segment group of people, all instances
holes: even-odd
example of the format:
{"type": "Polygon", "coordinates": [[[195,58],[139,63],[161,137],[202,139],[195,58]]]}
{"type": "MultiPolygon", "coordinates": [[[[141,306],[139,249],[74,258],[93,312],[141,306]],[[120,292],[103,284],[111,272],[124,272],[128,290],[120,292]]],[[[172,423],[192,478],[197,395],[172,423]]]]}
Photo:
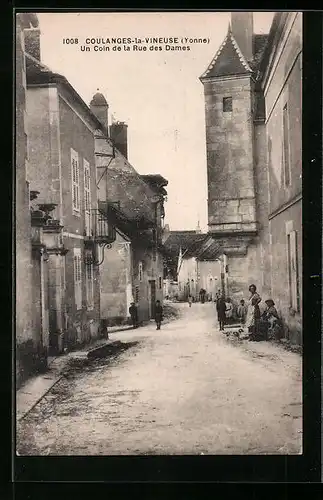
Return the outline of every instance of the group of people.
{"type": "Polygon", "coordinates": [[[262,299],[258,293],[256,286],[253,284],[249,286],[250,297],[246,305],[242,298],[238,307],[235,308],[230,298],[226,298],[219,290],[215,299],[220,330],[223,331],[225,324],[229,324],[233,321],[239,321],[239,323],[248,329],[249,336],[249,340],[253,341],[266,340],[270,337],[276,338],[280,335],[282,324],[277,311],[273,300],[268,298],[265,302],[266,308],[262,314],[260,310],[259,305],[262,299]]]}
{"type": "MultiPolygon", "coordinates": [[[[155,304],[154,313],[156,325],[156,329],[159,330],[161,329],[161,324],[163,320],[163,308],[159,300],[157,300],[155,304]]],[[[132,302],[129,308],[129,312],[131,319],[133,327],[133,328],[137,328],[139,326],[138,317],[138,308],[134,302],[132,302]]]]}

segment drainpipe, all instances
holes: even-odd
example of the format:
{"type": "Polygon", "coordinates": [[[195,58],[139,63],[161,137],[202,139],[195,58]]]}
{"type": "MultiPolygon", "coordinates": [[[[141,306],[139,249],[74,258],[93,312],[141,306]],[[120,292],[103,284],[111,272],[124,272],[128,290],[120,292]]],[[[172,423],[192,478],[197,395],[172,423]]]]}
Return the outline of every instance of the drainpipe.
{"type": "Polygon", "coordinates": [[[227,256],[225,253],[223,256],[223,264],[224,282],[224,287],[225,295],[227,296],[229,295],[228,276],[228,261],[227,256]]]}

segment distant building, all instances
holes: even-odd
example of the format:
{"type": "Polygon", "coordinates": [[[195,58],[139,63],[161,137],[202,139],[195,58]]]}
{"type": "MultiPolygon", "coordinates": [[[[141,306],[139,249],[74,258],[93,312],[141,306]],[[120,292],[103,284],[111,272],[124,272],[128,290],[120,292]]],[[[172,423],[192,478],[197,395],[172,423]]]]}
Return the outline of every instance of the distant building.
{"type": "Polygon", "coordinates": [[[254,282],[263,298],[271,296],[279,308],[286,325],[286,333],[295,342],[301,342],[299,335],[293,333],[294,316],[290,317],[290,307],[296,311],[296,317],[301,322],[302,298],[301,276],[302,248],[301,211],[302,188],[301,183],[301,166],[302,148],[301,144],[302,16],[300,12],[280,12],[275,14],[269,35],[253,33],[253,14],[249,12],[233,12],[226,37],[207,69],[200,78],[204,86],[206,126],[208,193],[208,218],[209,232],[222,248],[227,293],[237,299],[246,295],[249,285],[254,282]]]}
{"type": "Polygon", "coordinates": [[[206,289],[207,299],[212,300],[218,289],[222,289],[223,285],[222,265],[219,259],[219,247],[209,235],[201,233],[201,231],[191,231],[168,231],[165,235],[164,245],[168,256],[168,268],[169,270],[165,285],[170,298],[177,296],[178,300],[186,300],[190,294],[195,300],[199,300],[199,293],[201,289],[206,289]],[[174,288],[174,280],[178,286],[174,288]]]}

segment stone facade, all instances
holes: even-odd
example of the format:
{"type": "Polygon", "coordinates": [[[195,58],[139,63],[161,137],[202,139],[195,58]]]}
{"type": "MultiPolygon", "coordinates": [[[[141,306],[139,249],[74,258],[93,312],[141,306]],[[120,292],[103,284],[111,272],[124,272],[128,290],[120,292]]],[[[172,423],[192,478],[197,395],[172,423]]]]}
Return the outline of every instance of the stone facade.
{"type": "Polygon", "coordinates": [[[208,190],[208,214],[209,232],[221,246],[225,267],[226,292],[235,299],[246,298],[249,284],[255,283],[263,298],[273,297],[286,326],[286,335],[290,336],[292,341],[300,342],[301,300],[301,176],[302,147],[301,143],[302,13],[279,13],[275,15],[269,35],[255,35],[252,31],[252,13],[232,13],[232,28],[209,66],[200,79],[204,85],[205,101],[208,190]],[[297,334],[289,333],[298,321],[297,334]]]}
{"type": "Polygon", "coordinates": [[[276,42],[277,54],[270,66],[264,69],[263,89],[266,105],[267,156],[269,188],[269,227],[271,275],[271,284],[272,294],[286,322],[286,333],[293,343],[301,343],[302,299],[302,13],[289,13],[284,22],[277,22],[277,31],[280,30],[280,35],[276,42]]]}
{"type": "Polygon", "coordinates": [[[15,69],[16,87],[16,192],[15,200],[16,212],[16,343],[16,382],[18,387],[34,370],[46,365],[47,330],[46,326],[47,308],[41,296],[41,269],[44,264],[43,256],[32,251],[32,233],[30,207],[30,180],[28,162],[28,146],[30,139],[30,130],[28,130],[28,118],[26,108],[26,76],[25,53],[25,30],[37,26],[38,20],[34,15],[20,14],[16,16],[16,65],[15,69]]]}
{"type": "Polygon", "coordinates": [[[111,248],[105,250],[105,257],[103,262],[100,267],[100,288],[101,310],[101,319],[106,319],[108,323],[112,325],[125,323],[129,315],[129,308],[133,298],[132,281],[132,249],[130,239],[120,231],[116,230],[116,240],[112,243],[111,248]]]}
{"type": "Polygon", "coordinates": [[[209,227],[213,234],[229,231],[255,231],[256,227],[255,194],[253,164],[253,131],[252,108],[252,84],[250,76],[244,76],[231,79],[217,80],[205,83],[204,88],[205,97],[208,191],[208,201],[209,227]],[[232,97],[232,112],[223,112],[223,99],[228,95],[232,97]]]}
{"type": "Polygon", "coordinates": [[[94,152],[95,144],[94,136],[96,124],[81,104],[75,100],[68,87],[59,81],[46,86],[46,72],[42,76],[31,73],[27,77],[28,88],[27,97],[27,105],[30,134],[30,180],[32,189],[39,191],[38,203],[56,205],[52,213],[53,218],[59,222],[60,230],[55,242],[50,239],[48,233],[45,241],[48,251],[52,248],[48,261],[47,293],[49,301],[49,332],[51,353],[60,352],[66,347],[71,348],[76,345],[82,344],[98,336],[100,315],[100,300],[99,273],[96,266],[86,264],[84,238],[90,228],[85,225],[91,223],[91,211],[97,207],[96,173],[94,152]],[[90,205],[86,214],[85,195],[86,188],[85,182],[89,183],[88,193],[90,205]],[[73,170],[74,156],[77,164],[73,170]],[[88,180],[84,180],[88,171],[88,180]],[[54,251],[59,246],[62,250],[54,251]]]}

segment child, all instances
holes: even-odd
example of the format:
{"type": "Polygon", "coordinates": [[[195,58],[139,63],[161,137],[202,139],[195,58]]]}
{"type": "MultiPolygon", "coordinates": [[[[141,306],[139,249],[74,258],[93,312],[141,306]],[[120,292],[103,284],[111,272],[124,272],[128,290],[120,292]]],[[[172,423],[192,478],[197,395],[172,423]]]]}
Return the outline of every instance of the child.
{"type": "Polygon", "coordinates": [[[238,317],[241,321],[242,324],[245,324],[247,312],[247,308],[245,304],[245,302],[242,298],[242,300],[240,300],[240,303],[238,307],[237,312],[238,317]]]}
{"type": "Polygon", "coordinates": [[[227,298],[226,301],[226,309],[225,313],[226,319],[232,320],[233,310],[233,305],[230,298],[227,298]]]}

